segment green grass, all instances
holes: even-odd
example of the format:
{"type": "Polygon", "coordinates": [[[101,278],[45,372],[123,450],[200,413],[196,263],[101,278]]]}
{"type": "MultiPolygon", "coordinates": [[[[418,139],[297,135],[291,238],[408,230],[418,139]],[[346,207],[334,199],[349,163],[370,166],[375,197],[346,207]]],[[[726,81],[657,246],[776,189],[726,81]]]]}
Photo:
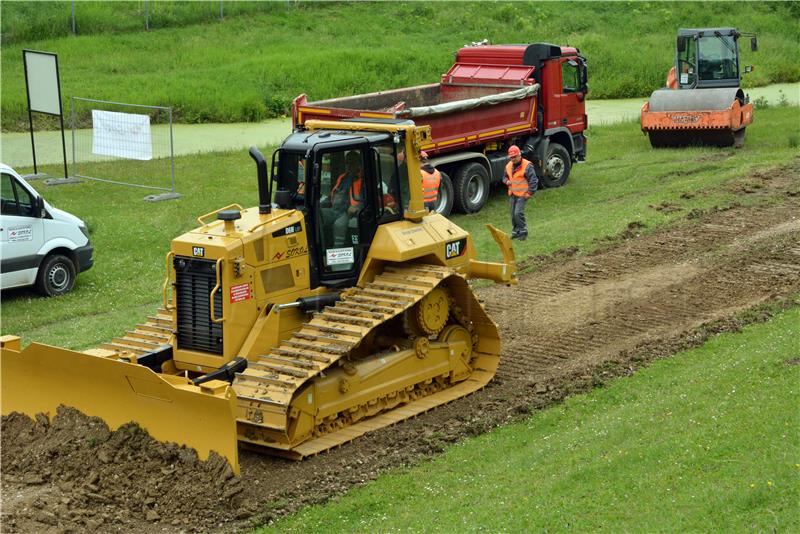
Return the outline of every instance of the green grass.
{"type": "Polygon", "coordinates": [[[701,347],[655,363],[631,377],[613,382],[610,387],[567,399],[563,404],[538,413],[523,423],[506,426],[448,449],[440,458],[406,471],[388,474],[325,505],[308,508],[257,532],[601,532],[797,532],[800,528],[797,504],[800,497],[800,420],[797,409],[800,399],[800,365],[786,363],[800,358],[800,308],[794,308],[763,324],[747,327],[741,333],[720,335],[701,347]]]}
{"type": "MultiPolygon", "coordinates": [[[[637,222],[645,226],[643,231],[683,217],[693,210],[749,202],[749,198],[725,188],[724,184],[755,171],[760,171],[799,156],[796,139],[800,132],[800,107],[762,110],[757,111],[754,124],[748,128],[745,148],[739,149],[696,148],[653,150],[640,130],[638,122],[629,122],[611,127],[591,127],[587,133],[588,141],[587,163],[574,166],[566,187],[539,191],[527,205],[526,214],[532,238],[514,244],[519,258],[546,253],[569,246],[575,246],[585,250],[597,247],[598,239],[624,232],[630,223],[637,222]],[[679,210],[671,211],[654,209],[666,201],[679,210]]],[[[488,220],[508,233],[512,229],[505,190],[496,188],[488,205],[477,215],[455,215],[452,220],[472,233],[481,258],[490,260],[497,259],[496,246],[484,226],[488,220]]]]}
{"type": "MultiPolygon", "coordinates": [[[[170,239],[197,226],[196,217],[232,203],[250,207],[258,203],[254,164],[245,151],[176,157],[177,189],[184,197],[176,201],[148,203],[141,200],[149,191],[89,181],[76,185],[48,187],[32,182],[53,205],[76,214],[88,223],[95,248],[95,266],[79,276],[74,292],[55,299],[42,299],[27,289],[3,292],[1,333],[22,335],[25,344],[33,340],[80,350],[105,341],[131,328],[159,304],[170,239]]],[[[526,209],[532,238],[514,244],[519,260],[573,246],[588,252],[637,221],[647,226],[643,231],[683,218],[689,211],[751,201],[731,191],[728,184],[755,170],[764,171],[789,162],[798,156],[798,148],[790,146],[791,137],[800,135],[800,108],[760,109],[743,149],[709,149],[653,150],[634,123],[590,128],[588,163],[577,166],[566,187],[539,192],[526,209]],[[652,208],[666,201],[682,208],[669,214],[652,208]]],[[[481,259],[500,260],[500,252],[484,226],[488,221],[510,232],[507,198],[499,188],[480,214],[453,216],[452,220],[472,233],[481,259]]],[[[58,177],[62,171],[58,165],[43,168],[58,177]]],[[[124,169],[136,169],[136,162],[127,167],[117,164],[124,169]]],[[[266,155],[275,147],[261,147],[266,155]]]]}
{"type": "MultiPolygon", "coordinates": [[[[2,129],[27,129],[27,117],[21,50],[27,48],[58,52],[65,109],[71,96],[153,105],[173,106],[179,122],[220,122],[253,121],[285,113],[294,97],[306,92],[312,100],[435,82],[451,65],[454,51],[469,42],[486,38],[496,43],[543,41],[578,46],[589,59],[591,98],[643,97],[662,85],[673,60],[676,28],[731,24],[731,4],[724,2],[641,3],[637,2],[454,2],[275,2],[260,4],[224,2],[231,15],[220,22],[212,2],[197,3],[150,2],[154,30],[143,32],[143,2],[77,3],[81,35],[69,36],[71,2],[3,2],[0,6],[3,21],[2,64],[2,129]]],[[[800,12],[797,2],[748,2],[737,4],[735,21],[741,21],[742,30],[758,32],[761,52],[753,54],[745,44],[742,62],[758,66],[744,81],[749,86],[800,80],[800,46],[795,35],[800,12]]]]}

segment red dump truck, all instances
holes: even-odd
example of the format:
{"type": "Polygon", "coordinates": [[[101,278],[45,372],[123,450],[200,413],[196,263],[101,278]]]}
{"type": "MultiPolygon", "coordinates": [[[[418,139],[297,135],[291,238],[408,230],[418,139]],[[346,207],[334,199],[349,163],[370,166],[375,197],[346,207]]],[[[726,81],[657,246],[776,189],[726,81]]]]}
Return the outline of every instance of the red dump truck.
{"type": "Polygon", "coordinates": [[[448,216],[452,208],[465,213],[478,212],[488,199],[490,185],[502,180],[509,145],[516,144],[536,166],[541,186],[556,187],[563,185],[568,178],[573,162],[585,160],[587,119],[584,100],[588,90],[586,61],[577,48],[541,43],[512,45],[477,45],[462,47],[456,54],[455,63],[437,83],[312,102],[303,94],[294,99],[292,111],[294,128],[300,127],[309,119],[340,120],[362,120],[411,119],[418,125],[430,125],[433,139],[423,148],[429,155],[431,163],[443,174],[437,211],[448,216]]]}

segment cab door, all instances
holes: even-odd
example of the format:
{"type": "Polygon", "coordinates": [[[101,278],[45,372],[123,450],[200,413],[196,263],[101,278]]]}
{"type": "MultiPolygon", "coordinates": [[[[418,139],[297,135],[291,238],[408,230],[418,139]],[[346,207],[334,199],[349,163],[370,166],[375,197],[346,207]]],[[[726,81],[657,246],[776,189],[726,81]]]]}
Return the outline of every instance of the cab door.
{"type": "Polygon", "coordinates": [[[374,175],[369,146],[365,144],[360,146],[349,146],[329,149],[316,155],[314,189],[318,192],[315,196],[316,205],[311,211],[314,222],[313,235],[317,244],[315,254],[319,284],[352,286],[357,278],[377,226],[374,175]]]}
{"type": "Polygon", "coordinates": [[[8,288],[29,285],[35,283],[37,271],[42,258],[37,255],[44,243],[43,221],[39,208],[39,198],[12,175],[4,172],[1,177],[0,192],[2,203],[0,207],[0,269],[2,280],[2,288],[8,288]]]}
{"type": "Polygon", "coordinates": [[[581,66],[576,58],[561,58],[562,94],[559,100],[560,106],[561,126],[565,126],[574,134],[579,133],[586,129],[585,118],[585,86],[581,81],[581,66]]]}

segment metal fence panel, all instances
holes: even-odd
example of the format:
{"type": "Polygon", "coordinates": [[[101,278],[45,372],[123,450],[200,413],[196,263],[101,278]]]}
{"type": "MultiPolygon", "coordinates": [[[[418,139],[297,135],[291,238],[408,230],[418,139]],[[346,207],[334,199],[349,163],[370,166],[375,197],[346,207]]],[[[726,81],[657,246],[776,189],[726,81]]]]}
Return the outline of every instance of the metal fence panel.
{"type": "Polygon", "coordinates": [[[76,97],[72,97],[70,115],[72,134],[72,169],[71,176],[123,185],[165,191],[169,193],[148,196],[145,200],[161,200],[179,197],[176,190],[171,107],[153,106],[115,102],[76,97]]]}

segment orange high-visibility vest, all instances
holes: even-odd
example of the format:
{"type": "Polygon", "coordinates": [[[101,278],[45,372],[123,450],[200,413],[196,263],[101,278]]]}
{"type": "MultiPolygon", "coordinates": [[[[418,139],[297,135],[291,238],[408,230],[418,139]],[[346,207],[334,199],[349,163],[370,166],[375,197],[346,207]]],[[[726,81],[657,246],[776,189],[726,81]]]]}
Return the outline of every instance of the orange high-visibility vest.
{"type": "Polygon", "coordinates": [[[512,173],[513,162],[509,161],[506,167],[506,174],[508,181],[508,195],[522,197],[529,189],[529,185],[525,175],[526,167],[532,163],[523,158],[519,166],[516,171],[512,173]]]}
{"type": "Polygon", "coordinates": [[[441,180],[441,173],[435,169],[433,173],[429,173],[421,169],[422,180],[423,200],[424,203],[436,202],[438,195],[438,191],[441,180]]]}
{"type": "MultiPolygon", "coordinates": [[[[350,204],[352,206],[357,206],[363,200],[362,195],[362,172],[359,171],[357,179],[351,183],[349,190],[350,204]]],[[[343,179],[347,176],[347,171],[339,176],[336,183],[331,191],[331,197],[333,197],[337,191],[343,179]]]]}

